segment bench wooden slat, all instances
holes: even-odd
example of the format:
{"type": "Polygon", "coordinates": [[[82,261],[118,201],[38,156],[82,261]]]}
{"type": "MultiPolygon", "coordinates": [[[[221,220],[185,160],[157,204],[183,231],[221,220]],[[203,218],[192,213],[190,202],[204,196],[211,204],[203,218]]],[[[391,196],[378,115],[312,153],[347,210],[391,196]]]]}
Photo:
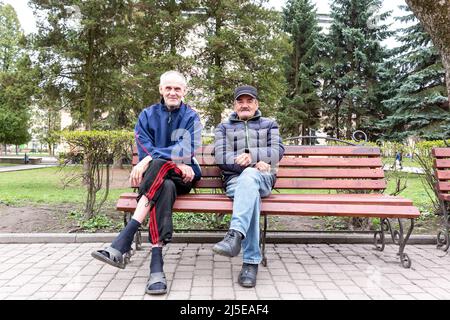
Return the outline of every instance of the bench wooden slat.
{"type": "Polygon", "coordinates": [[[291,155],[302,156],[380,156],[380,149],[376,147],[347,146],[285,146],[285,156],[291,155]]]}
{"type": "Polygon", "coordinates": [[[450,196],[448,193],[450,190],[450,169],[450,159],[448,159],[450,156],[450,148],[449,147],[445,148],[432,148],[432,154],[434,158],[434,165],[435,175],[439,182],[437,187],[438,191],[438,196],[440,200],[446,201],[450,201],[450,196]]]}
{"type": "Polygon", "coordinates": [[[438,190],[443,191],[450,191],[450,183],[448,182],[439,182],[438,186],[438,190]]]}
{"type": "MultiPolygon", "coordinates": [[[[372,205],[356,205],[334,204],[285,203],[262,202],[261,211],[264,214],[278,214],[281,212],[288,215],[324,216],[370,217],[381,217],[392,218],[396,217],[405,218],[417,218],[420,214],[417,208],[410,206],[394,206],[372,205]]],[[[201,202],[197,201],[177,201],[174,205],[174,210],[198,212],[232,213],[232,201],[225,201],[217,202],[205,201],[201,202]]]]}
{"type": "MultiPolygon", "coordinates": [[[[386,188],[386,184],[383,179],[377,180],[364,180],[360,179],[348,180],[303,180],[281,179],[276,179],[275,188],[280,189],[341,189],[346,190],[350,189],[361,190],[381,190],[386,188]]],[[[196,188],[222,188],[223,185],[221,179],[202,179],[196,183],[196,188]]]]}
{"type": "MultiPolygon", "coordinates": [[[[382,168],[370,169],[301,169],[280,168],[277,173],[278,178],[347,178],[384,178],[384,172],[382,168]]],[[[219,167],[203,167],[202,170],[202,177],[221,177],[221,171],[219,167]]]]}
{"type": "Polygon", "coordinates": [[[450,180],[450,170],[438,170],[436,171],[437,177],[440,180],[450,180]]]}
{"type": "Polygon", "coordinates": [[[439,196],[440,199],[446,201],[450,201],[450,194],[440,193],[439,196]]]}
{"type": "MultiPolygon", "coordinates": [[[[279,214],[281,211],[283,214],[294,215],[319,216],[336,216],[359,217],[412,218],[417,218],[420,214],[417,208],[410,206],[400,206],[382,205],[378,204],[374,205],[362,204],[333,204],[297,203],[267,202],[263,201],[261,207],[261,214],[279,214]]],[[[177,199],[173,207],[174,211],[206,213],[232,213],[233,202],[229,199],[225,199],[221,201],[200,200],[196,201],[183,200],[177,199]]],[[[129,204],[136,200],[130,199],[119,199],[117,206],[117,210],[126,211],[133,206],[129,204]]]]}
{"type": "MultiPolygon", "coordinates": [[[[373,168],[382,167],[382,161],[380,157],[374,158],[322,158],[318,157],[312,158],[305,158],[283,157],[279,164],[280,167],[345,167],[349,168],[360,167],[366,167],[373,168]]],[[[199,157],[197,159],[201,165],[215,165],[215,159],[212,157],[199,157]]]]}
{"type": "Polygon", "coordinates": [[[446,169],[450,168],[450,159],[435,159],[435,167],[438,169],[446,169]]]}
{"type": "MultiPolygon", "coordinates": [[[[334,194],[330,195],[324,194],[279,194],[275,193],[266,198],[262,199],[263,202],[287,202],[327,204],[328,203],[341,204],[375,204],[400,206],[411,205],[413,204],[411,200],[400,197],[396,197],[379,194],[334,194]]],[[[199,200],[218,201],[223,201],[229,198],[224,194],[191,194],[187,195],[181,195],[177,197],[177,199],[195,201],[199,200]]]]}
{"type": "MultiPolygon", "coordinates": [[[[275,193],[266,198],[262,199],[263,202],[313,203],[318,204],[369,204],[397,206],[412,206],[413,204],[411,200],[402,197],[379,194],[277,194],[275,193]]],[[[227,201],[230,199],[224,194],[196,194],[192,193],[187,195],[181,195],[177,197],[177,201],[227,201]]],[[[125,193],[120,196],[121,199],[135,200],[137,196],[137,193],[125,193]]],[[[135,209],[136,205],[136,201],[130,203],[135,209]]]]}
{"type": "MultiPolygon", "coordinates": [[[[378,156],[381,154],[379,148],[375,147],[347,146],[285,146],[284,156],[351,156],[378,156]]],[[[211,156],[214,154],[214,147],[208,146],[204,146],[196,150],[196,155],[211,156]]]]}
{"type": "Polygon", "coordinates": [[[355,189],[359,190],[372,189],[376,189],[378,190],[386,188],[386,184],[384,180],[361,180],[357,179],[353,180],[293,180],[277,179],[275,184],[275,188],[282,189],[355,189]]]}
{"type": "Polygon", "coordinates": [[[450,157],[450,148],[433,148],[432,151],[432,155],[435,157],[450,157]]]}

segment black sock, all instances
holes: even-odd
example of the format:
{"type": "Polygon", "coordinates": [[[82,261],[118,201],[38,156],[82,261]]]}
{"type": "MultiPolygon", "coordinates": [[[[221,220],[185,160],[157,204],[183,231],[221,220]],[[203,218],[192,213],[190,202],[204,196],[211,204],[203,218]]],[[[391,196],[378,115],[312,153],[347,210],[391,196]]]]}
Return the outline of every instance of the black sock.
{"type": "Polygon", "coordinates": [[[153,247],[152,250],[151,258],[150,271],[152,273],[163,272],[163,268],[162,247],[153,247]]]}
{"type": "MultiPolygon", "coordinates": [[[[163,272],[163,264],[162,251],[162,247],[153,247],[152,250],[150,269],[150,273],[156,273],[163,272]]],[[[166,285],[158,282],[153,284],[148,288],[151,290],[156,290],[165,289],[166,285]]]]}
{"type": "Polygon", "coordinates": [[[131,245],[133,241],[134,236],[136,232],[140,226],[141,225],[137,220],[131,219],[126,226],[113,241],[111,245],[111,247],[112,247],[120,251],[122,254],[131,250],[131,245]]]}

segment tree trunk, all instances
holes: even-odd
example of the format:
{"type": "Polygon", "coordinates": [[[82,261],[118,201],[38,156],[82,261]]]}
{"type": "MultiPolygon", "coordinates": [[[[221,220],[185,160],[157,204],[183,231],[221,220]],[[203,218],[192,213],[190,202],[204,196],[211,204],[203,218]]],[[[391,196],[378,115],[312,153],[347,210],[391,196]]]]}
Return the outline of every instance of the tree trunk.
{"type": "Polygon", "coordinates": [[[416,16],[420,21],[425,29],[430,35],[434,44],[440,52],[442,60],[446,73],[447,92],[449,101],[450,103],[450,25],[450,11],[449,7],[450,5],[448,0],[436,0],[432,1],[414,0],[406,0],[406,2],[416,16]]]}
{"type": "Polygon", "coordinates": [[[450,50],[447,51],[449,52],[442,53],[442,59],[443,65],[445,69],[446,75],[445,80],[447,88],[448,100],[449,104],[448,105],[448,110],[450,113],[450,50]]]}
{"type": "Polygon", "coordinates": [[[339,129],[339,119],[340,107],[340,103],[337,99],[336,101],[335,119],[335,125],[336,133],[335,138],[338,139],[340,138],[339,129]]]}
{"type": "Polygon", "coordinates": [[[93,97],[93,82],[94,78],[93,74],[94,54],[94,31],[91,27],[88,32],[89,36],[89,51],[86,63],[86,79],[87,77],[86,86],[86,91],[84,104],[85,108],[85,124],[86,130],[91,130],[92,128],[94,116],[93,97]]]}
{"type": "Polygon", "coordinates": [[[113,168],[116,169],[123,169],[123,160],[122,156],[117,156],[119,157],[115,157],[113,161],[113,168]]]}

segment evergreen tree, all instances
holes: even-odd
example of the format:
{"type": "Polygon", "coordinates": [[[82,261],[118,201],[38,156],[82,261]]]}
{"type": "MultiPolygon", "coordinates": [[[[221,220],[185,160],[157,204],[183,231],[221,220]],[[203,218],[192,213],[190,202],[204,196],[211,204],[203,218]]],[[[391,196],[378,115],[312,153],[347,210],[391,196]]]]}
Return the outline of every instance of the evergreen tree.
{"type": "Polygon", "coordinates": [[[5,5],[0,2],[0,67],[0,71],[6,72],[14,68],[21,55],[21,42],[24,36],[16,13],[14,9],[11,5],[5,5]]]}
{"type": "Polygon", "coordinates": [[[133,39],[128,47],[130,62],[125,68],[126,72],[129,76],[119,85],[125,91],[123,95],[128,100],[121,112],[115,114],[114,122],[121,122],[120,118],[131,117],[130,122],[134,125],[137,116],[144,107],[159,101],[160,97],[159,90],[159,79],[161,74],[169,70],[174,69],[183,73],[189,78],[195,63],[192,57],[192,45],[193,29],[198,25],[198,0],[183,1],[167,0],[139,0],[134,6],[132,24],[128,37],[133,39]],[[131,107],[134,112],[130,113],[126,106],[131,107]]]}
{"type": "Polygon", "coordinates": [[[380,122],[380,128],[385,132],[384,137],[388,139],[401,140],[409,136],[417,136],[428,139],[436,139],[442,136],[442,125],[450,125],[448,110],[448,100],[446,95],[445,78],[445,70],[442,64],[440,54],[432,43],[429,35],[407,6],[401,8],[406,11],[406,15],[397,19],[411,25],[398,31],[397,41],[402,44],[393,50],[393,56],[387,63],[391,65],[395,77],[389,83],[393,94],[390,99],[384,101],[385,106],[389,113],[386,119],[380,122]]]}
{"type": "Polygon", "coordinates": [[[333,20],[327,40],[326,56],[323,75],[324,83],[323,98],[327,105],[324,109],[324,115],[328,123],[328,128],[337,137],[341,137],[341,130],[345,130],[345,138],[350,139],[353,131],[357,128],[372,132],[373,123],[380,114],[381,103],[378,99],[379,85],[378,70],[380,64],[386,56],[386,51],[381,45],[381,41],[390,35],[386,25],[380,23],[388,17],[390,13],[376,14],[381,6],[381,0],[334,0],[331,5],[331,15],[333,20]]]}
{"type": "Polygon", "coordinates": [[[22,144],[30,141],[29,124],[29,107],[31,102],[31,98],[35,92],[37,85],[37,73],[25,51],[26,42],[19,23],[16,13],[11,5],[2,5],[0,2],[0,42],[1,46],[0,53],[0,143],[5,144],[22,144]]]}
{"type": "Polygon", "coordinates": [[[34,38],[35,49],[39,52],[41,67],[47,75],[53,74],[46,78],[42,88],[58,88],[60,98],[67,102],[75,123],[89,130],[93,128],[96,121],[102,118],[102,114],[110,110],[112,97],[119,97],[120,92],[115,91],[116,84],[123,78],[122,67],[128,63],[125,49],[129,41],[117,41],[120,32],[126,29],[122,25],[127,25],[132,11],[132,1],[124,0],[111,2],[106,0],[92,1],[68,0],[56,2],[52,1],[31,0],[30,2],[38,18],[38,32],[34,38]]]}
{"type": "Polygon", "coordinates": [[[38,76],[37,71],[32,65],[31,61],[26,54],[15,64],[14,71],[4,72],[0,72],[0,143],[17,145],[27,143],[31,137],[29,132],[30,106],[32,100],[32,96],[36,93],[38,81],[38,76]]]}
{"type": "MultiPolygon", "coordinates": [[[[450,19],[450,4],[448,0],[434,1],[410,0],[406,0],[406,2],[411,9],[421,22],[425,29],[431,37],[433,42],[440,54],[446,74],[447,88],[447,96],[449,102],[450,100],[450,87],[449,83],[450,75],[450,27],[449,23],[450,19]]],[[[447,127],[447,136],[450,135],[450,128],[447,127]]],[[[448,104],[447,112],[450,112],[450,104],[448,104]]],[[[446,115],[448,118],[448,113],[446,115]]]]}
{"type": "Polygon", "coordinates": [[[281,131],[284,136],[288,136],[309,135],[309,131],[317,129],[320,121],[320,112],[321,102],[318,92],[320,86],[318,70],[319,52],[321,40],[320,30],[314,5],[308,0],[289,0],[286,5],[283,11],[283,30],[289,34],[292,47],[292,51],[285,59],[285,73],[287,81],[287,95],[283,100],[277,116],[279,123],[282,123],[281,131]]]}
{"type": "Polygon", "coordinates": [[[194,93],[202,110],[207,126],[214,126],[221,122],[221,117],[224,110],[232,106],[234,88],[239,85],[247,84],[257,86],[260,97],[260,108],[265,116],[274,115],[285,90],[282,63],[283,56],[289,47],[281,28],[281,17],[278,12],[265,8],[263,4],[268,1],[243,0],[201,0],[200,5],[204,13],[198,36],[206,41],[205,46],[199,49],[195,56],[197,63],[195,85],[201,94],[200,98],[194,93]]]}

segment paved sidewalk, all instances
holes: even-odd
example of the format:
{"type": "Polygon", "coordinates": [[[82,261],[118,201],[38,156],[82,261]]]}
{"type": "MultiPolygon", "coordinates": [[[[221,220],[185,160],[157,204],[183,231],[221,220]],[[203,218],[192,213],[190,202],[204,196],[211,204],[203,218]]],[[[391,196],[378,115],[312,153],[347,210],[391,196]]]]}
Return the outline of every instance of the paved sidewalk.
{"type": "Polygon", "coordinates": [[[3,244],[0,248],[1,263],[0,268],[0,299],[131,299],[160,300],[187,299],[191,300],[268,299],[390,299],[450,299],[450,274],[448,270],[450,255],[436,249],[434,245],[408,245],[406,251],[412,260],[412,269],[402,268],[396,255],[397,247],[389,244],[383,253],[373,250],[371,244],[267,244],[269,267],[260,266],[256,288],[244,289],[237,284],[237,278],[241,265],[241,256],[232,259],[212,254],[212,244],[198,244],[176,243],[164,248],[165,262],[164,266],[170,289],[168,294],[161,296],[151,296],[144,293],[149,270],[149,244],[144,244],[143,250],[136,252],[125,270],[114,268],[91,258],[90,251],[104,247],[110,243],[78,243],[68,244],[54,243],[50,244],[3,244]]]}

